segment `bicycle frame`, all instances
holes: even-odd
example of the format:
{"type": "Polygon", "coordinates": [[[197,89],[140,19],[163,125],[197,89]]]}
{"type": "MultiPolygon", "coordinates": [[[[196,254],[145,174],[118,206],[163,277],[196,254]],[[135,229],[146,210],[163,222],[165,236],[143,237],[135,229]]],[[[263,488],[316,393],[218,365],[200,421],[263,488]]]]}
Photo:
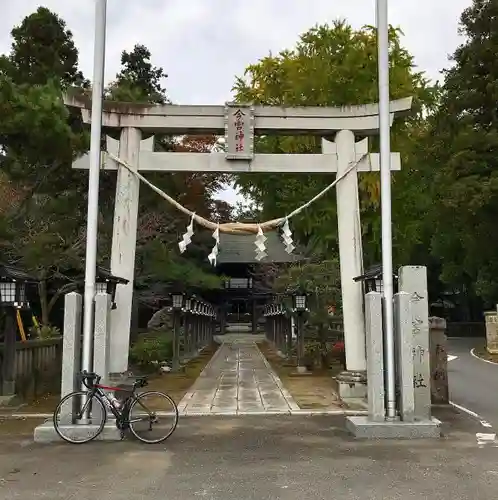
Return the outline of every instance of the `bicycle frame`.
{"type": "MultiPolygon", "coordinates": [[[[89,408],[93,397],[97,397],[103,403],[106,408],[110,410],[118,422],[125,423],[126,412],[115,407],[105,390],[113,392],[123,390],[115,387],[103,386],[99,384],[96,384],[89,388],[88,395],[85,402],[80,411],[83,416],[89,408]]],[[[125,410],[129,405],[129,399],[133,399],[134,395],[132,392],[132,395],[124,401],[122,408],[125,410]]]]}
{"type": "MultiPolygon", "coordinates": [[[[131,403],[137,400],[137,396],[134,388],[130,395],[124,401],[120,409],[116,408],[112,403],[111,399],[106,391],[113,392],[121,392],[124,390],[116,387],[106,386],[99,384],[95,384],[89,391],[89,396],[81,410],[82,416],[88,408],[94,396],[98,397],[103,403],[105,407],[109,409],[116,419],[116,422],[122,426],[141,421],[143,418],[138,418],[133,420],[129,420],[128,413],[131,403]]],[[[149,419],[154,414],[140,402],[139,405],[147,411],[149,419]]]]}

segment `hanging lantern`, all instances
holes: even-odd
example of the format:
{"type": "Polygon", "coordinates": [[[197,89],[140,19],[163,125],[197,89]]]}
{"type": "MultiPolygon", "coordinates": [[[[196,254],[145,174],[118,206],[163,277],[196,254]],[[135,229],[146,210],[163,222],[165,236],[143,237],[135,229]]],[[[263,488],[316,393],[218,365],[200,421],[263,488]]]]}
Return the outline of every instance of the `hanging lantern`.
{"type": "Polygon", "coordinates": [[[297,291],[292,294],[293,311],[298,312],[302,312],[306,311],[307,305],[307,295],[305,292],[301,291],[297,291]]]}
{"type": "MultiPolygon", "coordinates": [[[[364,293],[377,292],[383,294],[384,290],[383,275],[382,265],[378,264],[367,269],[363,275],[355,278],[354,279],[355,282],[364,282],[364,293]]],[[[396,288],[398,276],[394,274],[393,277],[394,288],[396,288]]]]}
{"type": "Polygon", "coordinates": [[[115,301],[117,286],[119,284],[127,284],[130,282],[126,279],[122,278],[112,275],[109,270],[98,266],[96,275],[95,290],[96,293],[108,293],[111,297],[111,308],[116,309],[117,307],[115,301]]]}
{"type": "Polygon", "coordinates": [[[184,306],[184,299],[185,297],[183,293],[175,293],[171,295],[172,301],[172,308],[176,311],[181,310],[184,306]]]}
{"type": "Polygon", "coordinates": [[[0,265],[0,305],[13,307],[19,309],[29,305],[28,303],[26,291],[26,284],[31,283],[36,283],[37,281],[20,269],[7,265],[0,265]]]}

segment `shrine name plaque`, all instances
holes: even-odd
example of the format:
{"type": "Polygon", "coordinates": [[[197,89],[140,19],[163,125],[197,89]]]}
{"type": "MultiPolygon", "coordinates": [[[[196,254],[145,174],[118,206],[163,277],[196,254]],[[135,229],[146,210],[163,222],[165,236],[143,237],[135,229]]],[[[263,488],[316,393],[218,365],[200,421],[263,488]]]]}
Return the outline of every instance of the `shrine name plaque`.
{"type": "Polygon", "coordinates": [[[226,149],[225,156],[227,160],[252,160],[254,153],[254,107],[249,104],[226,103],[225,108],[225,145],[226,149]]]}

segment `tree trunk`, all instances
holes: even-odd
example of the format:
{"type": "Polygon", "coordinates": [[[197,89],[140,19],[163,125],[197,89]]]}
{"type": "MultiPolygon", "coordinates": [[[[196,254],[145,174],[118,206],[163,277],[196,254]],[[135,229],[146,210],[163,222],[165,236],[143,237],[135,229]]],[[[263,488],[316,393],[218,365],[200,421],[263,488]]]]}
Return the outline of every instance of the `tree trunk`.
{"type": "Polygon", "coordinates": [[[38,288],[41,310],[41,321],[42,325],[49,325],[49,313],[50,313],[47,294],[47,284],[46,279],[42,278],[39,283],[38,288]]]}
{"type": "MultiPolygon", "coordinates": [[[[69,283],[60,288],[56,292],[51,298],[47,306],[47,321],[49,321],[50,314],[55,305],[61,296],[74,291],[77,290],[78,284],[76,283],[69,283]]],[[[50,323],[45,323],[48,324],[50,323]]]]}
{"type": "Polygon", "coordinates": [[[67,293],[73,292],[77,289],[78,283],[68,283],[63,286],[57,290],[55,294],[48,301],[47,281],[45,277],[41,277],[38,287],[41,307],[41,325],[50,325],[50,314],[53,308],[61,296],[67,293]]]}
{"type": "Polygon", "coordinates": [[[326,328],[323,323],[319,323],[318,330],[319,348],[320,350],[319,355],[320,365],[320,369],[328,369],[327,336],[326,328]]]}

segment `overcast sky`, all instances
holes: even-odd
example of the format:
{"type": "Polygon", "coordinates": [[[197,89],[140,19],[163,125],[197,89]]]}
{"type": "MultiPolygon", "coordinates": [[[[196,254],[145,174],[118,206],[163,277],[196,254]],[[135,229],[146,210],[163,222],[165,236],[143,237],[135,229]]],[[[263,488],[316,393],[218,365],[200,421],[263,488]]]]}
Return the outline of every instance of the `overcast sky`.
{"type": "MultiPolygon", "coordinates": [[[[132,48],[135,43],[142,43],[151,50],[154,63],[163,67],[169,76],[166,86],[173,103],[218,104],[228,100],[235,75],[241,75],[246,66],[273,51],[293,47],[299,35],[317,23],[326,23],[338,18],[345,18],[355,27],[375,23],[375,0],[254,0],[248,1],[226,0],[108,0],[107,76],[110,80],[118,70],[121,50],[132,48]]],[[[457,24],[461,12],[472,0],[390,0],[390,22],[402,28],[405,34],[404,43],[415,57],[416,64],[432,78],[437,78],[441,69],[448,65],[447,56],[458,46],[457,24]]],[[[94,0],[47,0],[43,2],[32,0],[2,0],[0,23],[0,52],[7,52],[10,46],[10,29],[41,4],[60,14],[72,31],[80,54],[81,65],[86,76],[92,78],[94,0]]]]}

